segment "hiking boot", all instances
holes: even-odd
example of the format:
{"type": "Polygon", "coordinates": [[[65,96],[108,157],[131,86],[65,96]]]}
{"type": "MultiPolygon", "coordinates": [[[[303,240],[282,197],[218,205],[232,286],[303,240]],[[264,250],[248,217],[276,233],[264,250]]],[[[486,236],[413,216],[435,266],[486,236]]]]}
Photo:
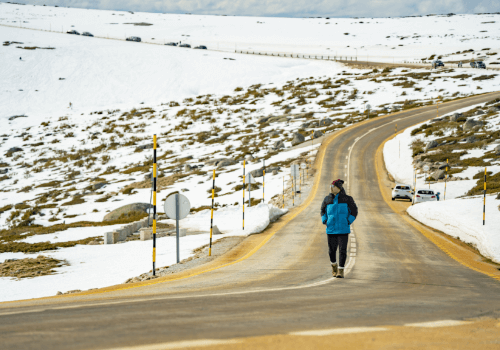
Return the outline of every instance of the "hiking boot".
{"type": "Polygon", "coordinates": [[[333,263],[331,264],[332,268],[332,273],[333,277],[336,277],[338,272],[338,265],[335,263],[334,265],[333,263]]]}
{"type": "Polygon", "coordinates": [[[344,270],[343,268],[339,268],[337,273],[336,276],[338,278],[344,278],[344,270]]]}

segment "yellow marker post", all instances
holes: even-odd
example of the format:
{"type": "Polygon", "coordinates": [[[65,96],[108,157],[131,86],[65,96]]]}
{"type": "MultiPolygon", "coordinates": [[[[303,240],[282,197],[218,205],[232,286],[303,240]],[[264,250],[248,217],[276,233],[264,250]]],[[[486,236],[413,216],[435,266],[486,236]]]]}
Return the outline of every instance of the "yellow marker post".
{"type": "Polygon", "coordinates": [[[436,104],[437,108],[437,119],[439,116],[439,110],[438,106],[439,102],[438,100],[436,104]]]}
{"type": "Polygon", "coordinates": [[[444,195],[443,200],[445,200],[446,195],[447,181],[448,175],[447,171],[448,173],[449,159],[447,159],[447,164],[445,170],[446,168],[445,184],[444,195]]]}
{"type": "Polygon", "coordinates": [[[157,138],[156,134],[154,134],[153,141],[153,230],[152,228],[153,234],[153,268],[152,273],[154,277],[155,275],[156,250],[156,191],[157,169],[157,161],[156,156],[157,142],[157,138]]]}
{"type": "Polygon", "coordinates": [[[210,236],[209,251],[209,256],[211,256],[212,241],[213,225],[213,221],[214,203],[215,185],[215,169],[213,169],[213,178],[212,197],[211,218],[210,236]]]}
{"type": "Polygon", "coordinates": [[[300,172],[299,175],[299,184],[300,198],[301,201],[301,191],[302,193],[301,189],[301,186],[302,180],[300,172]]]}
{"type": "Polygon", "coordinates": [[[311,135],[312,147],[313,149],[313,145],[314,133],[315,132],[311,131],[311,135]]]}
{"type": "Polygon", "coordinates": [[[487,169],[485,166],[484,181],[484,189],[483,206],[483,225],[485,225],[485,211],[486,193],[486,181],[487,173],[487,169]]]}
{"type": "Polygon", "coordinates": [[[397,133],[397,122],[395,125],[395,133],[397,133]]]}
{"type": "Polygon", "coordinates": [[[246,161],[244,159],[243,164],[243,208],[243,213],[242,220],[243,218],[242,225],[244,231],[244,218],[245,200],[245,163],[246,161]]]}

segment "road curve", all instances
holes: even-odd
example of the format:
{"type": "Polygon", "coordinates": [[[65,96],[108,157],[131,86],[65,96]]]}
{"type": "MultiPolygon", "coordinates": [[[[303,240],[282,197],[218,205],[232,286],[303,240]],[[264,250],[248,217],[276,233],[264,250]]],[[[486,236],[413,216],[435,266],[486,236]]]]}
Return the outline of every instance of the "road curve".
{"type": "MultiPolygon", "coordinates": [[[[323,162],[317,180],[317,191],[313,192],[307,207],[289,214],[296,216],[282,227],[252,255],[233,264],[188,278],[105,293],[0,304],[0,343],[2,349],[104,349],[201,339],[227,339],[280,334],[315,329],[392,325],[448,319],[456,320],[479,316],[500,317],[500,282],[467,268],[448,256],[399,215],[383,200],[375,167],[376,150],[394,131],[394,122],[401,129],[435,117],[435,106],[429,106],[363,122],[343,130],[325,142],[323,162]],[[356,201],[359,211],[351,241],[348,264],[350,268],[344,280],[331,279],[324,226],[320,222],[319,209],[331,181],[337,178],[347,179],[349,193],[356,201]]],[[[500,97],[500,92],[460,100],[440,105],[440,114],[500,97]]]]}

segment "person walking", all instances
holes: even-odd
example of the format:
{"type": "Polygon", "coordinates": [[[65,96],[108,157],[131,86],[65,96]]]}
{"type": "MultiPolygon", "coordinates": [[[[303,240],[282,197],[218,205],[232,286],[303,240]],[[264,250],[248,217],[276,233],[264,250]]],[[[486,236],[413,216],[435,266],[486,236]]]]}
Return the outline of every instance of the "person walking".
{"type": "Polygon", "coordinates": [[[358,209],[352,197],[347,195],[343,187],[344,181],[340,179],[333,181],[330,187],[330,194],[324,198],[321,208],[321,216],[322,222],[326,227],[330,261],[332,269],[332,273],[334,277],[340,278],[344,278],[344,269],[347,256],[347,252],[348,236],[350,232],[350,226],[355,220],[358,214],[358,209]],[[337,265],[336,256],[337,246],[339,249],[339,261],[337,265]]]}

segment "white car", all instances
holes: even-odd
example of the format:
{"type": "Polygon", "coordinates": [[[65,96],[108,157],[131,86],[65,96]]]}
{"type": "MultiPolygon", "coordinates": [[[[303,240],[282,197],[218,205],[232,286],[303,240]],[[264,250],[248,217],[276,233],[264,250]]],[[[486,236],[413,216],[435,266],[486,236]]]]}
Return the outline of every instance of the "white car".
{"type": "Polygon", "coordinates": [[[396,184],[395,188],[393,188],[392,195],[392,199],[393,201],[398,198],[403,199],[409,199],[411,202],[413,197],[413,192],[410,185],[400,184],[396,184]]]}
{"type": "Polygon", "coordinates": [[[436,194],[433,190],[427,189],[418,189],[416,193],[415,198],[414,204],[431,201],[437,201],[439,200],[438,195],[439,197],[439,193],[436,194]]]}

